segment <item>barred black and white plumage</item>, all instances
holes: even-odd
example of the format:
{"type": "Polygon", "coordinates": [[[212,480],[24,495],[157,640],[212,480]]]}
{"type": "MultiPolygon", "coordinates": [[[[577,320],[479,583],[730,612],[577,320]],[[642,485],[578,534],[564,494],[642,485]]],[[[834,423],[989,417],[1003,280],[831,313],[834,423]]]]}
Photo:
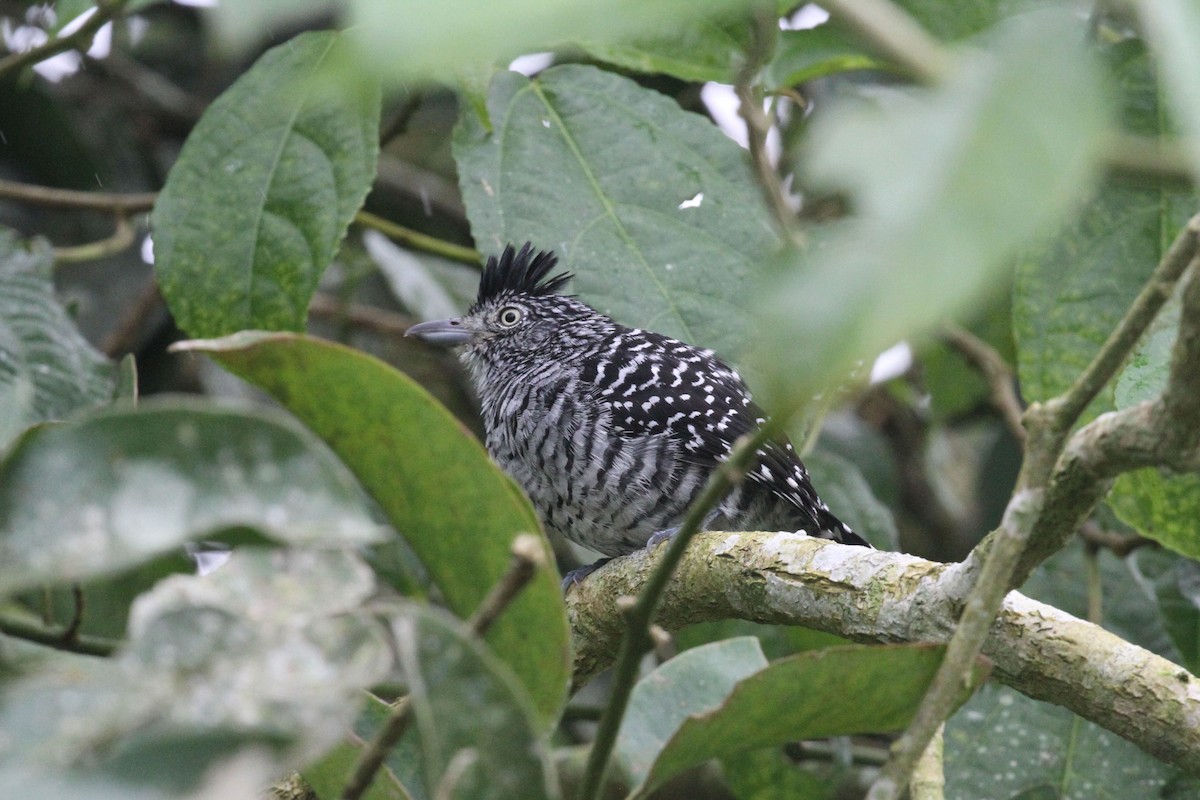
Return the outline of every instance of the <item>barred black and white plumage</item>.
{"type": "MultiPolygon", "coordinates": [[[[623,326],[558,290],[571,278],[567,274],[550,275],[557,261],[552,252],[536,252],[528,242],[517,253],[512,246],[486,263],[476,302],[464,317],[415,325],[409,333],[430,341],[456,346],[480,398],[489,454],[527,491],[546,528],[611,557],[642,548],[653,534],[676,528],[713,470],[728,455],[735,440],[764,422],[740,376],[713,353],[654,332],[623,326]]],[[[814,492],[806,469],[786,439],[766,444],[743,483],[721,503],[707,528],[721,530],[796,530],[850,544],[868,544],[835,516],[814,492]]]]}

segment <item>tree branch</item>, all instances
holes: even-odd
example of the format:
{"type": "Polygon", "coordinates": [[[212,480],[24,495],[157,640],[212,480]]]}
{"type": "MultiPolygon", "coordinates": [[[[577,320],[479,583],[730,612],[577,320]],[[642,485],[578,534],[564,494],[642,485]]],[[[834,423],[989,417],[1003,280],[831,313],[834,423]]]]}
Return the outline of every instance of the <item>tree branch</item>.
{"type": "Polygon", "coordinates": [[[22,52],[9,54],[0,60],[0,80],[7,78],[9,74],[68,50],[85,49],[90,46],[95,34],[106,24],[120,14],[128,0],[98,0],[94,13],[77,29],[68,35],[53,38],[41,45],[22,52]]]}
{"type": "Polygon", "coordinates": [[[1023,411],[1016,389],[1013,370],[996,349],[966,329],[956,325],[948,325],[943,332],[944,340],[979,371],[988,383],[991,404],[1000,414],[1012,435],[1020,442],[1025,441],[1025,431],[1021,419],[1023,411]]]}
{"type": "Polygon", "coordinates": [[[50,207],[94,210],[128,214],[148,211],[152,208],[157,196],[157,192],[135,193],[119,193],[70,190],[33,185],[0,179],[0,197],[50,207]]]}
{"type": "MultiPolygon", "coordinates": [[[[673,631],[696,622],[735,618],[770,624],[801,625],[865,642],[947,642],[955,627],[960,606],[972,582],[961,565],[944,565],[901,554],[843,546],[799,534],[762,532],[754,533],[705,533],[694,539],[664,594],[655,622],[673,631]]],[[[1200,772],[1200,682],[1182,668],[1089,623],[1013,592],[1008,594],[984,641],[983,653],[994,661],[993,677],[1032,698],[1060,705],[1131,741],[1155,757],[1194,773],[1200,772]]],[[[663,554],[660,549],[614,560],[574,589],[566,599],[575,641],[575,682],[578,687],[610,664],[625,623],[614,598],[637,593],[663,554]]]]}

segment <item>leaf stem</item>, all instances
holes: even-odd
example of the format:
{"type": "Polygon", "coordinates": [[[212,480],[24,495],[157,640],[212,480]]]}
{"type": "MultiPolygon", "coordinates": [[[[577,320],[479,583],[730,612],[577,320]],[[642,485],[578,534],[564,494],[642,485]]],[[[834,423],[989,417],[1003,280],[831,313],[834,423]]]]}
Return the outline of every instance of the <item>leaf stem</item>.
{"type": "Polygon", "coordinates": [[[83,635],[69,631],[54,631],[26,620],[0,615],[0,633],[15,638],[47,646],[63,651],[95,656],[111,656],[118,646],[118,641],[98,637],[83,635]]]}
{"type": "Polygon", "coordinates": [[[355,216],[355,220],[359,225],[376,230],[394,240],[443,257],[478,267],[481,260],[481,254],[472,248],[464,247],[416,231],[361,209],[355,216]]]}
{"type": "Polygon", "coordinates": [[[759,448],[776,433],[781,421],[790,415],[775,416],[750,436],[744,437],[737,442],[727,458],[708,480],[702,492],[691,505],[677,533],[670,540],[666,551],[635,600],[625,610],[625,629],[616,660],[611,696],[602,716],[589,755],[578,796],[579,800],[598,800],[603,786],[603,779],[637,675],[641,656],[651,645],[650,624],[666,586],[690,543],[711,511],[731,489],[739,483],[759,448]]]}
{"type": "Polygon", "coordinates": [[[156,192],[128,193],[99,192],[63,189],[26,184],[8,180],[0,179],[0,197],[40,205],[52,207],[82,209],[131,214],[151,210],[158,195],[156,192]]]}
{"type": "Polygon", "coordinates": [[[898,6],[886,0],[827,0],[820,4],[837,20],[846,25],[863,38],[885,57],[895,63],[922,83],[936,84],[952,72],[953,57],[945,47],[921,27],[917,21],[898,6]]]}

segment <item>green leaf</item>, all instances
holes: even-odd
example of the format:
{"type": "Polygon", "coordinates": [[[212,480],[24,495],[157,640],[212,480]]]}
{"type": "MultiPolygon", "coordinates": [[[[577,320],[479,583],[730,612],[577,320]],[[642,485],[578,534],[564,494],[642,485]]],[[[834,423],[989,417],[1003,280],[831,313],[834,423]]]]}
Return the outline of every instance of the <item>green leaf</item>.
{"type": "Polygon", "coordinates": [[[1183,555],[1193,558],[1200,558],[1200,528],[1196,527],[1200,515],[1200,474],[1172,474],[1156,468],[1146,468],[1122,474],[1115,483],[1107,501],[1119,518],[1142,534],[1183,555]]]}
{"type": "MultiPolygon", "coordinates": [[[[689,714],[658,747],[648,738],[641,739],[644,750],[632,761],[623,760],[639,796],[684,769],[708,759],[790,741],[848,734],[897,730],[907,725],[943,657],[943,647],[922,645],[852,646],[827,648],[786,658],[740,680],[721,703],[689,714]]],[[[673,686],[666,681],[642,699],[663,715],[678,692],[688,697],[697,691],[692,682],[673,686]]],[[[686,658],[703,659],[706,648],[698,648],[682,654],[667,664],[686,658]]],[[[986,672],[978,665],[968,684],[976,687],[986,672]]],[[[621,738],[634,735],[623,728],[621,738]]],[[[964,687],[961,700],[971,691],[964,687]]]]}
{"type": "Polygon", "coordinates": [[[464,629],[461,622],[434,608],[415,606],[392,622],[422,753],[428,795],[479,798],[483,800],[533,800],[558,797],[547,745],[538,732],[539,726],[528,696],[514,676],[464,629]]]}
{"type": "Polygon", "coordinates": [[[1035,797],[1056,798],[1060,800],[1120,800],[1157,797],[1176,770],[1152,758],[1130,743],[1061,707],[1031,700],[1006,687],[991,685],[984,687],[947,722],[945,732],[946,798],[987,798],[1002,800],[1035,797]]]}
{"type": "Polygon", "coordinates": [[[1164,86],[1171,103],[1171,110],[1180,127],[1190,135],[1183,138],[1186,150],[1192,161],[1192,169],[1195,176],[1200,177],[1200,99],[1195,78],[1200,72],[1200,52],[1195,45],[1200,36],[1200,6],[1193,0],[1156,0],[1139,4],[1138,9],[1159,58],[1164,86]]]}
{"type": "Polygon", "coordinates": [[[188,138],[157,202],[152,216],[157,277],[176,322],[194,336],[216,336],[247,328],[301,330],[319,277],[329,265],[373,181],[378,151],[379,89],[361,86],[334,91],[316,81],[321,71],[344,55],[342,36],[332,33],[307,33],[269,51],[209,107],[188,138]]]}
{"type": "MultiPolygon", "coordinates": [[[[1043,401],[1064,392],[1086,367],[1129,306],[1184,223],[1195,210],[1192,194],[1109,185],[1086,207],[1076,223],[1066,228],[1049,245],[1023,257],[1018,266],[1014,295],[1014,333],[1018,346],[1019,372],[1022,394],[1029,401],[1043,401]]],[[[1111,388],[1091,407],[1088,418],[1112,407],[1111,388]]]]}
{"type": "Polygon", "coordinates": [[[51,276],[53,261],[49,246],[41,240],[24,245],[11,230],[0,228],[0,454],[25,429],[38,422],[61,419],[77,409],[102,405],[111,401],[117,388],[117,368],[86,342],[55,297],[51,276]]]}
{"type": "Polygon", "coordinates": [[[401,6],[387,0],[351,0],[349,26],[367,66],[393,79],[424,78],[451,79],[462,69],[510,60],[522,54],[550,49],[579,38],[582,31],[595,45],[671,38],[725,12],[746,7],[746,0],[709,0],[701,5],[687,0],[661,0],[652,4],[634,0],[579,0],[549,5],[539,0],[500,0],[482,4],[469,0],[410,0],[401,6]],[[471,19],[471,25],[462,25],[464,19],[471,19]]]}
{"type": "Polygon", "coordinates": [[[740,149],[705,118],[681,110],[671,99],[593,67],[565,66],[549,69],[532,80],[504,72],[494,79],[488,104],[494,133],[487,133],[473,115],[463,115],[453,141],[462,191],[478,247],[497,252],[507,243],[527,241],[558,252],[563,266],[577,276],[571,287],[588,303],[623,322],[662,332],[735,358],[745,348],[746,326],[742,302],[751,277],[778,243],[740,149]]]}
{"type": "Polygon", "coordinates": [[[583,39],[577,43],[593,57],[629,70],[651,74],[666,74],[686,81],[734,83],[750,45],[750,27],[743,18],[727,24],[717,19],[699,19],[678,27],[665,37],[632,41],[591,41],[583,39]]]}
{"type": "Polygon", "coordinates": [[[1172,657],[1194,674],[1200,673],[1200,564],[1162,549],[1142,548],[1133,554],[1132,564],[1136,568],[1135,575],[1154,593],[1160,622],[1169,635],[1178,655],[1172,657]]]}
{"type": "Polygon", "coordinates": [[[814,28],[781,31],[775,54],[764,70],[763,81],[767,88],[773,89],[792,86],[808,81],[852,70],[870,70],[887,69],[889,64],[866,53],[851,40],[840,27],[830,24],[824,24],[814,28]]]}
{"type": "Polygon", "coordinates": [[[1019,17],[998,28],[989,39],[990,50],[962,52],[953,75],[939,89],[896,91],[885,105],[837,104],[813,122],[810,171],[817,183],[849,191],[856,216],[832,229],[758,295],[760,362],[778,396],[805,399],[863,359],[869,359],[899,340],[929,329],[977,301],[999,280],[1016,250],[1054,227],[1073,210],[1092,177],[1109,116],[1096,63],[1081,46],[1084,33],[1078,18],[1047,10],[1019,17]],[[796,346],[802,342],[821,342],[821,346],[796,346]]]}
{"type": "Polygon", "coordinates": [[[253,527],[280,541],[338,545],[378,540],[381,531],[366,512],[365,499],[349,472],[308,432],[278,413],[173,398],[130,408],[107,409],[64,425],[41,428],[26,436],[0,465],[0,596],[45,583],[63,583],[116,572],[178,548],[184,543],[237,527],[253,527]]]}
{"type": "MultiPolygon", "coordinates": [[[[421,560],[451,610],[461,616],[469,615],[509,567],[511,542],[518,533],[541,531],[531,506],[456,419],[411,379],[374,358],[335,344],[287,334],[244,334],[220,340],[188,343],[185,348],[207,353],[228,370],[266,390],[327,442],[356,475],[421,560]]],[[[491,629],[487,641],[523,682],[545,724],[558,717],[569,678],[568,629],[561,592],[553,570],[543,569],[491,629]]]]}

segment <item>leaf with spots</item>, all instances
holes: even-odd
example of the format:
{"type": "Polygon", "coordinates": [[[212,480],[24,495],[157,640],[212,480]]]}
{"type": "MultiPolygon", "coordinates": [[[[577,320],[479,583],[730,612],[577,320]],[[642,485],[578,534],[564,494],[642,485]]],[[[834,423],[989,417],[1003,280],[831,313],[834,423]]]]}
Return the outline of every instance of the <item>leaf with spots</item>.
{"type": "Polygon", "coordinates": [[[0,467],[0,597],[29,587],[82,580],[123,570],[191,542],[233,529],[251,528],[282,542],[333,545],[360,544],[378,540],[383,532],[367,512],[366,499],[350,472],[310,433],[281,413],[177,399],[144,403],[141,407],[107,409],[62,425],[43,426],[23,436],[0,467]]]}

